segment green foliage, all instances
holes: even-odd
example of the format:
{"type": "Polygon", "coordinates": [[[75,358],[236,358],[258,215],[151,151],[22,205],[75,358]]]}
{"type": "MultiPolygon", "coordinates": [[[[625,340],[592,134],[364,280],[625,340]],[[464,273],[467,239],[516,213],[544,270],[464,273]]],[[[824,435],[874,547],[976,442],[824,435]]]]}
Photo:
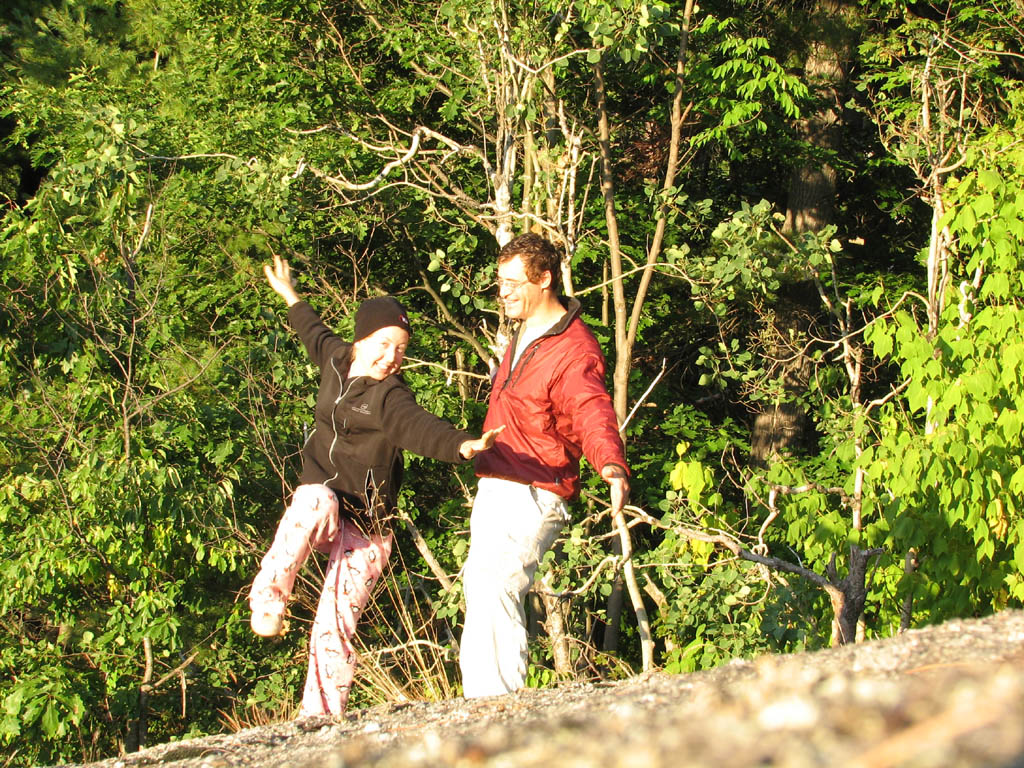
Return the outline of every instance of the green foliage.
{"type": "MultiPolygon", "coordinates": [[[[269,460],[292,453],[299,423],[297,408],[280,401],[283,389],[308,381],[274,355],[280,321],[264,314],[258,270],[247,255],[296,222],[280,171],[227,153],[182,157],[221,148],[274,157],[264,142],[279,137],[282,115],[238,100],[244,77],[236,70],[212,88],[186,85],[215,59],[178,25],[193,8],[181,7],[155,19],[148,4],[92,5],[42,10],[38,20],[27,20],[5,82],[5,105],[17,122],[11,136],[48,175],[36,197],[4,218],[0,367],[5,431],[0,529],[4,543],[5,594],[0,605],[5,640],[0,651],[6,681],[0,739],[27,762],[94,759],[140,742],[218,728],[216,712],[288,657],[288,647],[254,656],[250,636],[233,634],[245,621],[236,595],[251,576],[259,529],[266,529],[279,511],[279,484],[269,460]],[[179,666],[189,681],[191,720],[182,723],[176,687],[179,666]],[[292,439],[259,443],[251,436],[274,434],[274,422],[255,423],[256,412],[268,413],[292,439]],[[217,96],[251,112],[225,120],[217,96]],[[141,710],[138,689],[166,677],[141,710]],[[175,115],[169,109],[190,94],[196,101],[175,115]],[[131,42],[156,45],[158,51],[133,48],[131,42]],[[191,118],[206,111],[211,119],[195,123],[191,118]]],[[[238,67],[251,67],[254,37],[233,49],[238,67]]],[[[213,24],[205,34],[239,34],[213,24]]],[[[264,42],[274,37],[263,20],[264,42]]]]}
{"type": "Polygon", "coordinates": [[[714,667],[736,657],[749,657],[772,650],[791,650],[802,647],[802,634],[788,613],[792,598],[780,597],[780,589],[758,569],[720,554],[713,544],[676,533],[679,528],[709,531],[733,530],[741,525],[735,495],[728,482],[716,469],[743,445],[743,429],[731,422],[717,427],[693,410],[679,407],[673,415],[671,433],[683,439],[676,445],[677,461],[669,465],[668,489],[658,505],[667,531],[661,541],[642,556],[646,574],[674,599],[658,613],[654,626],[655,634],[665,642],[664,666],[667,671],[681,673],[714,667]]]}
{"type": "MultiPolygon", "coordinates": [[[[487,345],[495,330],[493,213],[497,147],[524,154],[528,134],[536,154],[510,169],[516,227],[550,215],[549,204],[573,203],[571,274],[588,320],[613,360],[615,334],[599,320],[608,231],[595,173],[594,65],[601,61],[607,85],[620,237],[626,262],[644,263],[657,215],[665,215],[665,249],[641,315],[628,394],[635,401],[666,362],[666,374],[628,426],[633,503],[658,516],[664,528],[634,527],[634,565],[657,604],[649,604],[661,665],[680,673],[763,652],[820,646],[828,640],[831,606],[807,581],[744,564],[679,529],[729,533],[746,546],[824,574],[834,556],[841,572],[851,547],[878,548],[868,582],[868,634],[891,632],[909,594],[919,620],[992,610],[1024,600],[1021,441],[1022,160],[1015,143],[1024,99],[1009,59],[1020,53],[1002,0],[991,7],[957,1],[938,17],[891,2],[873,2],[850,70],[862,74],[859,92],[839,95],[861,111],[835,148],[815,154],[799,136],[821,93],[801,63],[800,10],[717,1],[699,9],[691,26],[684,78],[673,75],[683,6],[674,2],[486,3],[450,0],[433,7],[391,3],[183,2],[77,0],[65,3],[10,3],[1,24],[3,119],[0,339],[0,532],[5,590],[0,600],[0,740],[17,764],[96,759],[136,745],[217,730],[251,719],[290,716],[304,673],[304,634],[318,577],[311,565],[284,638],[271,644],[253,639],[245,620],[245,589],[293,482],[317,379],[262,281],[260,266],[272,251],[290,256],[304,293],[343,334],[357,299],[381,291],[402,293],[418,328],[406,378],[429,409],[474,432],[486,411],[486,365],[452,320],[487,345]],[[927,294],[921,262],[929,230],[906,190],[943,165],[943,146],[965,154],[940,190],[953,247],[938,328],[932,336],[916,296],[927,294]],[[836,221],[816,233],[779,235],[786,177],[808,158],[838,168],[836,221]],[[751,412],[799,405],[811,428],[806,448],[751,467],[751,412]],[[966,72],[970,120],[933,114],[933,134],[923,133],[919,87],[928,65],[935,86],[966,72]],[[797,285],[810,285],[831,302],[781,342],[769,332],[797,285]],[[683,88],[682,167],[672,189],[662,190],[669,102],[683,88]],[[422,124],[460,146],[424,140],[417,163],[381,169],[407,150],[413,129],[422,124]],[[806,350],[812,375],[795,389],[781,371],[779,350],[806,350]],[[863,363],[858,396],[841,355],[847,341],[863,363]],[[582,159],[571,185],[558,172],[576,151],[582,159]],[[914,548],[920,569],[905,574],[902,556],[914,548]],[[146,675],[156,687],[141,710],[139,694],[146,675]],[[445,307],[422,290],[424,274],[445,307]],[[868,235],[861,252],[844,244],[868,235]],[[444,178],[446,195],[427,185],[444,178]]],[[[627,611],[614,655],[595,649],[616,572],[598,568],[609,556],[606,486],[587,469],[584,498],[542,573],[564,600],[577,673],[619,675],[639,666],[639,635],[627,611]]],[[[394,602],[382,601],[364,639],[373,648],[430,636],[438,662],[380,666],[352,699],[369,704],[408,683],[425,697],[458,690],[449,652],[461,618],[461,586],[444,593],[400,530],[394,602]]],[[[472,471],[410,457],[402,503],[446,572],[456,575],[465,556],[472,471]]],[[[552,683],[551,649],[542,640],[531,644],[530,685],[552,683]]]]}
{"type": "Polygon", "coordinates": [[[710,143],[719,144],[726,148],[736,149],[734,134],[739,130],[743,132],[766,133],[769,128],[768,119],[798,119],[810,95],[806,84],[786,70],[770,52],[770,41],[760,36],[747,37],[735,34],[736,20],[732,18],[717,19],[709,14],[693,32],[698,41],[705,37],[716,44],[708,47],[712,56],[698,64],[695,76],[698,81],[718,85],[707,94],[706,108],[717,116],[717,121],[692,139],[697,147],[710,143]],[[766,104],[771,104],[779,110],[774,112],[765,109],[766,104]]]}
{"type": "Polygon", "coordinates": [[[1021,193],[1020,156],[1008,134],[995,133],[972,154],[972,166],[951,188],[951,208],[946,221],[963,257],[956,265],[938,333],[931,339],[914,316],[903,310],[872,328],[868,337],[877,355],[893,356],[907,382],[903,409],[887,408],[882,423],[888,427],[876,449],[862,456],[862,464],[874,485],[895,546],[901,550],[915,548],[921,552],[921,584],[905,583],[902,589],[923,592],[929,615],[935,619],[996,609],[1024,599],[1021,565],[1024,561],[1024,524],[1019,499],[1022,482],[1021,360],[1024,352],[1018,332],[1023,319],[1018,305],[1024,290],[1021,280],[1024,198],[1021,193]]]}

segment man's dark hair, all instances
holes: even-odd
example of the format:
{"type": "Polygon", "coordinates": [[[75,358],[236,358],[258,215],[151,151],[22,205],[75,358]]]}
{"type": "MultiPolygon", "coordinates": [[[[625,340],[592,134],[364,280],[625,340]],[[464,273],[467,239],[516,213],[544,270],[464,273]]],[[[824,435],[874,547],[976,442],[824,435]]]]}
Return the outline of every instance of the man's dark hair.
{"type": "Polygon", "coordinates": [[[553,244],[540,235],[531,232],[517,236],[507,243],[499,252],[498,263],[504,263],[518,256],[522,261],[528,278],[533,282],[537,282],[546,270],[551,273],[551,288],[556,294],[560,293],[561,279],[560,263],[561,259],[560,254],[553,244]]]}

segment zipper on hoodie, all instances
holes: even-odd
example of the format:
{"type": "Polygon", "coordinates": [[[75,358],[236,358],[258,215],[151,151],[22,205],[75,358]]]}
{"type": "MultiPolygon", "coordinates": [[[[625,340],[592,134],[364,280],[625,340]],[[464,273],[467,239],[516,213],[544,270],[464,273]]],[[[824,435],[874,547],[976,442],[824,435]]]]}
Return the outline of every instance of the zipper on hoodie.
{"type": "MultiPolygon", "coordinates": [[[[333,437],[329,448],[328,457],[332,465],[336,467],[336,471],[332,477],[325,481],[325,484],[337,479],[339,472],[333,458],[333,451],[339,438],[336,420],[336,414],[338,405],[342,402],[345,396],[351,388],[352,384],[351,381],[346,389],[345,382],[336,366],[333,356],[331,359],[331,366],[337,376],[339,383],[339,393],[333,404],[332,413],[332,423],[333,437]]],[[[347,417],[343,425],[343,429],[347,424],[347,417]]]]}

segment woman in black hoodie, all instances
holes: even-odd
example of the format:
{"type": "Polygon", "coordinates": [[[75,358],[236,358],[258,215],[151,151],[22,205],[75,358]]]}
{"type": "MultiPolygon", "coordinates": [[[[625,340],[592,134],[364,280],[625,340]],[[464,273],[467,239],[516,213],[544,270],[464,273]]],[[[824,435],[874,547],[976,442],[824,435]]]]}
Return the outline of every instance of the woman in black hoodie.
{"type": "Polygon", "coordinates": [[[313,309],[296,294],[287,262],[275,255],[273,266],[264,266],[269,285],[289,304],[288,320],[322,373],[315,409],[315,428],[304,446],[301,478],[250,590],[251,626],[259,636],[278,635],[297,572],[314,548],[330,555],[309,645],[309,667],[299,716],[342,713],[346,704],[357,658],[352,642],[358,618],[391,553],[392,535],[383,523],[396,508],[403,464],[402,450],[449,462],[461,462],[490,447],[502,426],[475,439],[420,407],[399,373],[411,330],[405,309],[392,296],[367,299],[357,309],[353,342],[344,341],[325,326],[313,309]]]}

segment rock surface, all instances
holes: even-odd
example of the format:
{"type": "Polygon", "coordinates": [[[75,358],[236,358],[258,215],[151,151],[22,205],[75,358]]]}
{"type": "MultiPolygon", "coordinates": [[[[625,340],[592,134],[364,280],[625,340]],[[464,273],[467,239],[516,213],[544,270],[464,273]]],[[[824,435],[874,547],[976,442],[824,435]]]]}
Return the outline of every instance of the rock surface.
{"type": "Polygon", "coordinates": [[[90,768],[139,768],[146,765],[179,768],[315,768],[405,768],[451,766],[608,768],[714,766],[844,766],[848,768],[884,768],[888,766],[1024,766],[1024,611],[1006,611],[986,619],[957,621],[909,632],[899,637],[813,653],[762,657],[688,675],[646,674],[625,681],[569,684],[546,690],[529,690],[503,697],[383,706],[351,713],[341,721],[313,718],[158,746],[123,757],[90,764],[90,768]]]}

